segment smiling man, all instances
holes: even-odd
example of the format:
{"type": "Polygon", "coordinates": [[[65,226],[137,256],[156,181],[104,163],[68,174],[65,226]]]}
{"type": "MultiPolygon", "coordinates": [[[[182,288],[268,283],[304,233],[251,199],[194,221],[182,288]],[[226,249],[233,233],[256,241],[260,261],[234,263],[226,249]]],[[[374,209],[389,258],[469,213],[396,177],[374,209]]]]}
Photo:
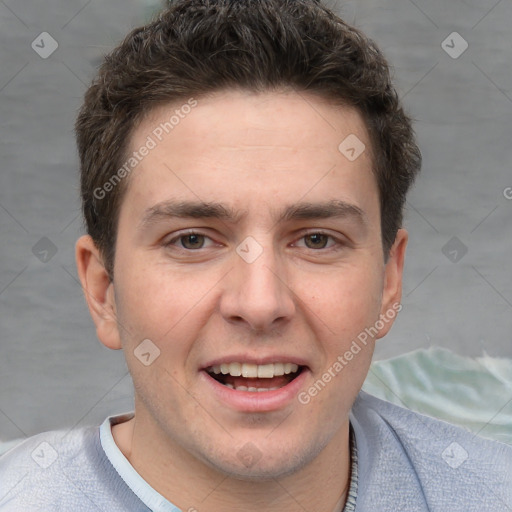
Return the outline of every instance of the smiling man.
{"type": "Polygon", "coordinates": [[[404,198],[421,164],[410,123],[391,84],[387,64],[374,44],[314,0],[177,0],[150,25],[137,29],[108,57],[86,96],[77,123],[83,205],[88,234],[79,239],[76,249],[78,271],[99,340],[110,349],[123,349],[135,389],[135,412],[109,417],[100,427],[38,435],[11,451],[0,462],[0,510],[130,510],[222,512],[249,511],[491,511],[512,510],[512,453],[508,446],[474,437],[461,429],[395,406],[360,392],[371,362],[375,341],[387,334],[399,310],[407,232],[401,227],[404,198]],[[36,466],[35,449],[47,463],[36,466]],[[454,462],[446,463],[447,446],[454,462]]]}

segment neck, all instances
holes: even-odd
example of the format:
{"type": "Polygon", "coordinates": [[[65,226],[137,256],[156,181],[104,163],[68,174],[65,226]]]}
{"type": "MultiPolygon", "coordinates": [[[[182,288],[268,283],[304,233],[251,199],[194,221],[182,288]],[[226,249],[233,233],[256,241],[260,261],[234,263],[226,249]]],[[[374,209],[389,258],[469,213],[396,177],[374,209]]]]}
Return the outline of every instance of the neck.
{"type": "Polygon", "coordinates": [[[342,512],[347,497],[350,478],[349,424],[348,419],[315,459],[291,475],[255,481],[237,479],[213,469],[167,438],[163,439],[162,434],[137,415],[132,420],[113,426],[112,433],[116,444],[134,468],[150,486],[175,505],[187,512],[240,512],[259,512],[263,509],[270,512],[315,510],[321,512],[342,512]]]}

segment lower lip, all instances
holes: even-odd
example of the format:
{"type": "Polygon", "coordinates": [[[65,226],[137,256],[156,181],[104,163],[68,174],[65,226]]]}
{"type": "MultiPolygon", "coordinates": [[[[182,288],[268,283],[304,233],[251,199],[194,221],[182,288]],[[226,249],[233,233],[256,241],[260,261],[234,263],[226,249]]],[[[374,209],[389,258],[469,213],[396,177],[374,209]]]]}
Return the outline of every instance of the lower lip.
{"type": "Polygon", "coordinates": [[[237,410],[245,412],[262,412],[273,411],[281,409],[294,400],[305,383],[309,371],[305,367],[296,378],[286,385],[276,390],[260,392],[238,391],[230,388],[220,383],[213,378],[205,371],[200,371],[200,378],[208,385],[215,395],[220,401],[237,410]]]}

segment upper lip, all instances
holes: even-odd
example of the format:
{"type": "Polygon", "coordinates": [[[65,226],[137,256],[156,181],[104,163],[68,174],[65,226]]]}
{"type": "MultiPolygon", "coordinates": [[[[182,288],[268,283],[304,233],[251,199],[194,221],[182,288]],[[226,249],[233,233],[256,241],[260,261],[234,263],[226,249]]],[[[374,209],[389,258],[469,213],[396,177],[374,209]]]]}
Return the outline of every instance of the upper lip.
{"type": "Polygon", "coordinates": [[[278,354],[279,355],[255,356],[238,354],[238,355],[225,356],[216,358],[209,361],[200,369],[205,370],[213,366],[232,363],[244,363],[262,365],[273,363],[294,363],[300,366],[308,367],[307,361],[303,358],[295,356],[278,354]]]}

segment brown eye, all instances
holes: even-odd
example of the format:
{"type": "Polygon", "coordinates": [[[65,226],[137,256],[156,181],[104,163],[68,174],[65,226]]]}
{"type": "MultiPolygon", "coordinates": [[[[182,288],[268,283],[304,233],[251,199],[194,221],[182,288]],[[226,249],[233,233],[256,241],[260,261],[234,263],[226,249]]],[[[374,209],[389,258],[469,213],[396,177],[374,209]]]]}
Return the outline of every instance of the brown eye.
{"type": "Polygon", "coordinates": [[[179,239],[182,245],[185,249],[199,249],[203,247],[205,237],[204,235],[196,234],[189,234],[185,235],[182,235],[179,239]]]}
{"type": "Polygon", "coordinates": [[[326,247],[328,240],[331,236],[320,233],[314,233],[305,236],[304,238],[306,241],[306,246],[311,249],[322,249],[326,247]],[[307,243],[307,239],[311,241],[311,245],[307,243]]]}

